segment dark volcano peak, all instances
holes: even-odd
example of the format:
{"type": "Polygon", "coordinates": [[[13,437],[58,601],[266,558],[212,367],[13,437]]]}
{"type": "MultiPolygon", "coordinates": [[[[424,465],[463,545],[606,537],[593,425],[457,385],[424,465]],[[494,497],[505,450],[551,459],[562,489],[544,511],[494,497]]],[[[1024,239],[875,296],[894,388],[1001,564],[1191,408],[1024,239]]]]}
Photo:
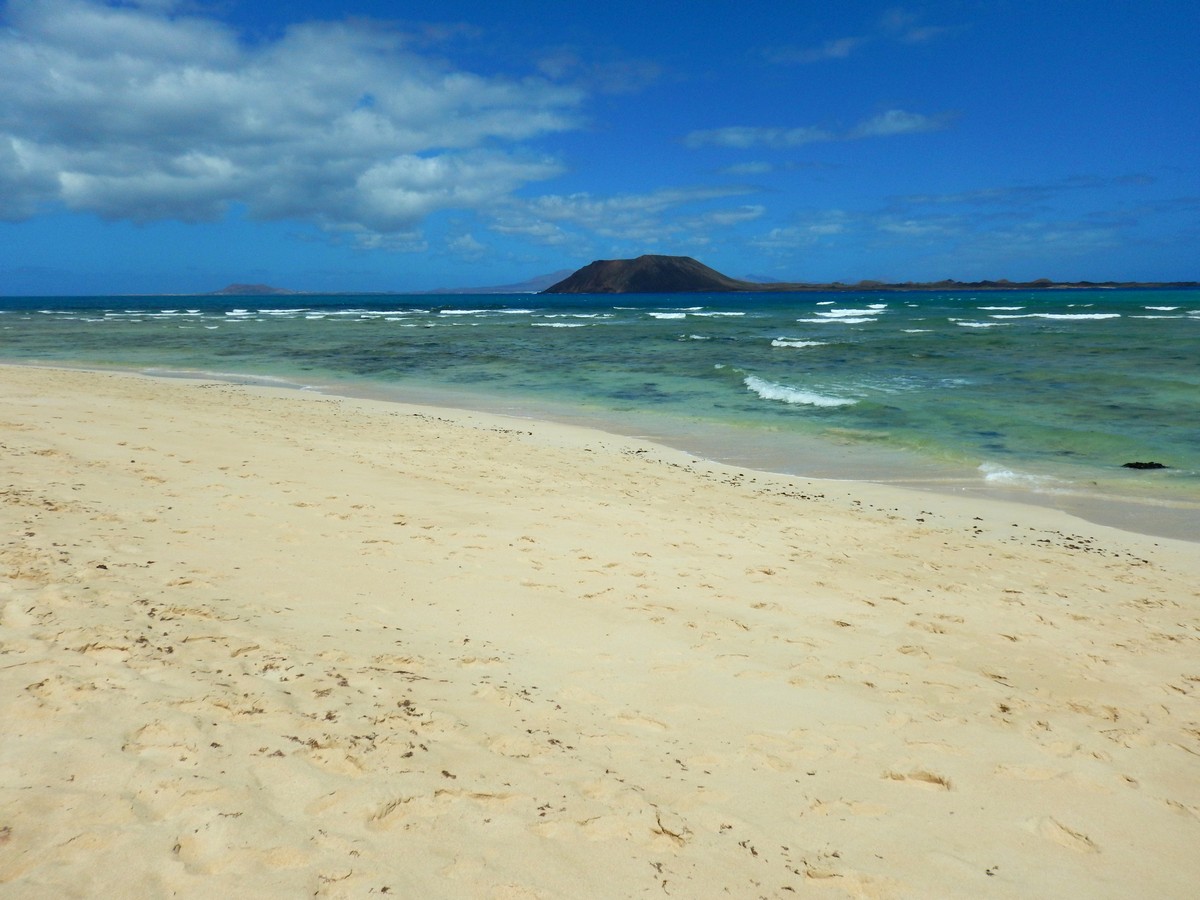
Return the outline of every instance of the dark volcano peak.
{"type": "Polygon", "coordinates": [[[761,289],[759,285],[730,278],[690,257],[658,255],[644,255],[635,259],[623,260],[597,260],[548,288],[544,293],[662,293],[731,291],[761,289]]]}

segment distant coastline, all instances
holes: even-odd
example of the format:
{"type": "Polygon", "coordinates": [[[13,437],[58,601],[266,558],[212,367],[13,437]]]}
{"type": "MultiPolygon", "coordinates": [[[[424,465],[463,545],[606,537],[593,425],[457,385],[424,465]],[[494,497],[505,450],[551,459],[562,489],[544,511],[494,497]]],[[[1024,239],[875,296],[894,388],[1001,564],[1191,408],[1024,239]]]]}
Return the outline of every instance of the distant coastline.
{"type": "Polygon", "coordinates": [[[1003,279],[966,282],[949,279],[932,282],[891,283],[867,280],[851,283],[814,283],[792,282],[763,283],[731,278],[689,257],[646,255],[633,259],[595,261],[547,289],[544,293],[616,293],[741,292],[770,293],[965,290],[986,291],[1029,290],[1199,288],[1200,282],[1056,282],[1046,278],[1023,282],[1014,282],[1003,279]]]}
{"type": "Polygon", "coordinates": [[[1044,278],[1028,281],[993,280],[963,281],[948,279],[926,282],[886,282],[874,280],[852,282],[769,282],[731,278],[689,257],[646,255],[635,259],[598,260],[573,272],[566,270],[532,277],[522,282],[500,285],[407,291],[322,291],[296,290],[259,283],[232,283],[221,289],[193,296],[377,296],[566,293],[600,294],[615,293],[839,293],[945,291],[949,290],[1006,291],[1200,289],[1200,281],[1060,281],[1044,278]]]}

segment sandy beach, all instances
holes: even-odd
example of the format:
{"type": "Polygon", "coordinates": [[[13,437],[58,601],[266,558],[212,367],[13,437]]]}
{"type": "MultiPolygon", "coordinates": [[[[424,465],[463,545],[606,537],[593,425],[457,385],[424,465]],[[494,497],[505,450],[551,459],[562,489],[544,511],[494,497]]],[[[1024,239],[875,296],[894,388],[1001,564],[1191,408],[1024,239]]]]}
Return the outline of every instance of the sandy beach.
{"type": "Polygon", "coordinates": [[[736,470],[630,438],[555,424],[220,383],[0,366],[2,541],[0,552],[0,894],[6,897],[574,897],[1181,898],[1195,896],[1200,861],[1200,547],[1089,524],[1047,509],[736,470]]]}

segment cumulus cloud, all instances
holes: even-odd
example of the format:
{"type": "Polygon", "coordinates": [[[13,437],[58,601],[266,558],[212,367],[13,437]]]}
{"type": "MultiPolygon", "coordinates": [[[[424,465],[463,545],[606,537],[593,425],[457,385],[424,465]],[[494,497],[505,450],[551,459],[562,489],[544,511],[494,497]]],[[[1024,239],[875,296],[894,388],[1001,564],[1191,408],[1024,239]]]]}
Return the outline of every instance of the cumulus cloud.
{"type": "Polygon", "coordinates": [[[0,45],[0,216],[17,220],[54,204],[112,219],[200,221],[219,218],[236,202],[255,218],[305,218],[333,231],[357,232],[365,245],[390,243],[364,235],[398,235],[391,245],[413,247],[412,230],[438,209],[487,207],[529,183],[559,174],[561,164],[524,147],[532,138],[578,126],[575,111],[583,95],[543,79],[485,77],[451,68],[415,53],[405,35],[376,22],[318,22],[292,26],[272,42],[249,44],[222,22],[187,14],[185,5],[167,0],[110,5],[92,0],[10,0],[0,45]]]}
{"type": "Polygon", "coordinates": [[[815,127],[798,127],[792,128],[749,126],[731,126],[708,130],[696,130],[683,137],[684,145],[694,149],[705,146],[716,146],[743,149],[758,147],[785,149],[823,142],[851,140],[872,137],[881,137],[940,130],[946,127],[949,121],[948,115],[930,116],[896,109],[880,113],[843,132],[835,132],[815,127]]]}
{"type": "Polygon", "coordinates": [[[468,259],[475,259],[482,258],[490,248],[476,239],[472,234],[466,233],[447,240],[447,248],[456,255],[468,259]]]}

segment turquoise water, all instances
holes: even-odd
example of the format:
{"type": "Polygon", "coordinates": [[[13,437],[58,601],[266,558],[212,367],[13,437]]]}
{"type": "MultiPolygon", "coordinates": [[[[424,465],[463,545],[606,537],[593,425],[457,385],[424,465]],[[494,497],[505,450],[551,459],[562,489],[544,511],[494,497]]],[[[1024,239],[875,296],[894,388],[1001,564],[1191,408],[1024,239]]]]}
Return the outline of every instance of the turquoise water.
{"type": "Polygon", "coordinates": [[[557,295],[15,298],[0,301],[0,359],[273,379],[298,386],[566,419],[647,435],[718,459],[797,474],[899,481],[963,490],[989,489],[1031,493],[1053,506],[1107,497],[1173,516],[1172,534],[1200,531],[1200,291],[1106,291],[566,296],[557,295]],[[1122,469],[1128,461],[1157,461],[1170,467],[1153,473],[1122,469]]]}

